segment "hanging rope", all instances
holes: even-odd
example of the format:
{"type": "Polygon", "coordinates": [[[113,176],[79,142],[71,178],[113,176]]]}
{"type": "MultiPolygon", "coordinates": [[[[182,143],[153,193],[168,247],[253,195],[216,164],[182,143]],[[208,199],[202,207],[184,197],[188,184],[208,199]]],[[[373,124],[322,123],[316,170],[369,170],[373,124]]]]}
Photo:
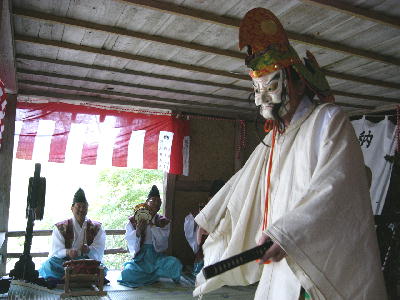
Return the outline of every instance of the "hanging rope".
{"type": "Polygon", "coordinates": [[[245,121],[243,120],[239,120],[239,127],[240,125],[239,132],[239,141],[236,147],[236,158],[239,159],[241,151],[244,149],[246,142],[246,128],[245,121]]]}

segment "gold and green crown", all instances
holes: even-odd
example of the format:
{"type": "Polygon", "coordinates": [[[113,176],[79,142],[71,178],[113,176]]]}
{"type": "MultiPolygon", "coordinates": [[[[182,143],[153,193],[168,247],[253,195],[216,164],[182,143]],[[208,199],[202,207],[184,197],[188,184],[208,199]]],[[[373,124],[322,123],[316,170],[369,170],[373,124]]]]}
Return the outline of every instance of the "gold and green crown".
{"type": "Polygon", "coordinates": [[[253,78],[257,78],[273,72],[282,69],[292,66],[302,79],[306,81],[312,90],[314,90],[323,101],[334,101],[329,85],[322,71],[314,57],[308,50],[307,53],[307,67],[303,64],[294,48],[291,47],[285,31],[282,25],[275,15],[270,11],[264,8],[256,8],[247,12],[240,24],[239,33],[239,48],[242,49],[246,46],[248,47],[248,55],[246,58],[246,65],[251,68],[250,75],[253,78]]]}

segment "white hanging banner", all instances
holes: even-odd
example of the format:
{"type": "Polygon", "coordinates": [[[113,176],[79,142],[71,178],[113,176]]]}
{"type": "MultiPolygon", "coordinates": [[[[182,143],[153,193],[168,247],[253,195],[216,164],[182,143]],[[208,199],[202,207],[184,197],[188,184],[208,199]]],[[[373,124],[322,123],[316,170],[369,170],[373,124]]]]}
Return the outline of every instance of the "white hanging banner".
{"type": "Polygon", "coordinates": [[[369,122],[364,115],[361,119],[353,121],[352,122],[362,150],[365,164],[371,169],[372,175],[372,180],[370,190],[373,213],[376,215],[381,215],[384,204],[390,181],[390,178],[393,164],[387,161],[384,157],[387,155],[394,155],[395,147],[395,126],[386,115],[385,119],[377,123],[369,122]]]}

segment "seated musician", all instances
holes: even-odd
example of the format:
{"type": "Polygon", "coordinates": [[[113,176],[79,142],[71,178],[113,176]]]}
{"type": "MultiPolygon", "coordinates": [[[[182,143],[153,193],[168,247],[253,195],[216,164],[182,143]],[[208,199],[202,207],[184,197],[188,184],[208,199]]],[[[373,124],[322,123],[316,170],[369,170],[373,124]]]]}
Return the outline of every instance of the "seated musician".
{"type": "Polygon", "coordinates": [[[100,223],[86,218],[88,207],[88,203],[83,190],[80,187],[73,197],[71,209],[73,216],[72,218],[56,224],[52,234],[52,247],[49,255],[49,259],[45,261],[39,270],[39,275],[48,280],[61,280],[64,275],[64,270],[63,263],[69,260],[92,259],[101,261],[104,253],[106,236],[105,232],[102,228],[100,223]]]}
{"type": "Polygon", "coordinates": [[[207,235],[203,233],[199,233],[199,242],[197,236],[198,226],[194,220],[199,211],[203,209],[208,202],[223,186],[225,182],[221,180],[214,180],[210,189],[207,201],[205,202],[200,202],[199,205],[198,211],[190,213],[185,217],[184,226],[184,230],[185,236],[187,240],[195,255],[193,268],[192,275],[196,276],[200,272],[204,265],[204,257],[202,249],[202,245],[207,237],[207,235]]]}
{"type": "Polygon", "coordinates": [[[130,254],[134,257],[132,260],[125,263],[118,282],[123,285],[131,287],[137,287],[154,283],[160,278],[170,278],[175,282],[179,282],[182,268],[182,264],[177,258],[161,253],[167,249],[170,230],[170,221],[157,213],[161,206],[161,201],[159,191],[154,184],[145,203],[137,206],[145,209],[145,213],[141,213],[141,217],[138,217],[139,211],[137,208],[134,215],[130,217],[126,227],[126,238],[130,254]]]}

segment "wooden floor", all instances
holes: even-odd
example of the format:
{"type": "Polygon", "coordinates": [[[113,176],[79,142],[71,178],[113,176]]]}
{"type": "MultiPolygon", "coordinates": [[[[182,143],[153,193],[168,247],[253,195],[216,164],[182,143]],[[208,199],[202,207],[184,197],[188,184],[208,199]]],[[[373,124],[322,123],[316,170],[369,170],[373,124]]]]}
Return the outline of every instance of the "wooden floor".
{"type": "MultiPolygon", "coordinates": [[[[117,279],[119,275],[119,271],[109,271],[107,277],[110,281],[109,285],[105,286],[104,290],[108,292],[107,296],[100,297],[98,296],[83,296],[64,299],[85,300],[89,300],[102,299],[107,300],[111,299],[120,300],[137,300],[141,299],[148,300],[162,299],[169,300],[175,300],[194,299],[192,295],[193,287],[192,283],[183,276],[179,285],[168,279],[166,279],[149,286],[133,289],[118,284],[117,279]]],[[[4,295],[0,295],[0,299],[29,299],[52,300],[59,299],[63,291],[61,285],[58,289],[51,290],[31,284],[23,283],[19,281],[14,281],[11,286],[8,294],[4,295]]],[[[254,298],[256,285],[245,287],[223,287],[218,290],[204,296],[202,299],[207,300],[222,299],[245,300],[254,298]]]]}

